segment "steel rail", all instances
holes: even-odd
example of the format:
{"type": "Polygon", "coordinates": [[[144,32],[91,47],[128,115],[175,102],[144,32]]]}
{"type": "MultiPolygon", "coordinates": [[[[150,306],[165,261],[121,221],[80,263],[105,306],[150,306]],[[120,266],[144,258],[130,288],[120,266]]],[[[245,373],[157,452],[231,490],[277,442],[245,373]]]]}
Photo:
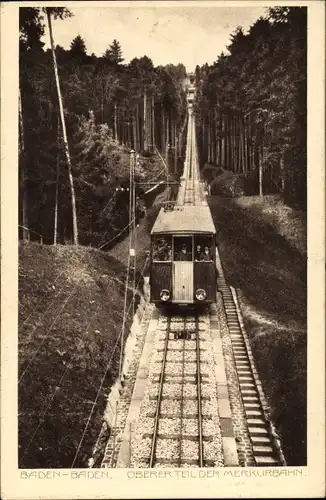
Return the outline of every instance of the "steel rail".
{"type": "Polygon", "coordinates": [[[184,400],[183,402],[184,382],[185,360],[185,351],[186,329],[186,320],[184,317],[184,321],[183,342],[182,361],[182,365],[181,386],[181,396],[180,417],[180,432],[179,453],[179,465],[181,468],[182,460],[182,438],[183,434],[182,430],[183,412],[183,406],[184,400]]]}
{"type": "Polygon", "coordinates": [[[202,423],[202,419],[201,396],[201,386],[200,363],[200,351],[199,334],[198,317],[195,318],[196,326],[196,349],[197,357],[196,355],[197,361],[197,392],[198,414],[198,419],[199,441],[199,466],[203,468],[203,446],[202,423]]]}
{"type": "Polygon", "coordinates": [[[164,350],[162,366],[162,370],[160,375],[159,390],[155,417],[153,435],[149,465],[150,468],[152,468],[155,459],[155,455],[158,433],[158,428],[160,413],[160,409],[162,398],[165,369],[167,354],[169,340],[170,332],[170,318],[168,318],[167,323],[167,332],[164,350]]]}

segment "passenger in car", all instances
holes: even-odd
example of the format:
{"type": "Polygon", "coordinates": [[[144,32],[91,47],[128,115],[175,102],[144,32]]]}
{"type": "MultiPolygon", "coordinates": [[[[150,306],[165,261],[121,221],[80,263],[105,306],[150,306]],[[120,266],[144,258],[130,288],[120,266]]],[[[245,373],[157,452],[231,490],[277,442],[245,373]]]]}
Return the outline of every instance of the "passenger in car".
{"type": "Polygon", "coordinates": [[[204,252],[202,253],[201,260],[206,261],[212,261],[211,252],[209,248],[210,247],[205,246],[204,252]]]}
{"type": "Polygon", "coordinates": [[[181,248],[181,250],[178,255],[178,260],[181,261],[191,261],[192,259],[191,251],[188,249],[186,244],[183,244],[181,248]]]}
{"type": "Polygon", "coordinates": [[[164,239],[160,239],[155,241],[155,243],[153,255],[154,261],[171,261],[172,257],[172,251],[171,242],[164,239]]]}
{"type": "Polygon", "coordinates": [[[200,261],[202,260],[202,256],[201,245],[197,245],[196,248],[195,257],[195,261],[200,261]]]}
{"type": "Polygon", "coordinates": [[[172,259],[172,249],[170,244],[168,242],[167,245],[165,249],[164,256],[164,260],[167,261],[171,261],[172,259]]]}

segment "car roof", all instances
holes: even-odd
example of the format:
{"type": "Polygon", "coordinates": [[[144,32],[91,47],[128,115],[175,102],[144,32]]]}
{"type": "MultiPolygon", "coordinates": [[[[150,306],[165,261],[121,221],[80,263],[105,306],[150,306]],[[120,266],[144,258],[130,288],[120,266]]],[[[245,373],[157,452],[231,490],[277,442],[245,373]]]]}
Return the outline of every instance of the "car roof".
{"type": "Polygon", "coordinates": [[[173,210],[166,210],[162,207],[155,222],[152,229],[151,234],[165,233],[166,234],[175,234],[204,233],[215,234],[216,232],[215,226],[208,205],[195,205],[197,206],[189,205],[179,206],[175,204],[173,210]]]}

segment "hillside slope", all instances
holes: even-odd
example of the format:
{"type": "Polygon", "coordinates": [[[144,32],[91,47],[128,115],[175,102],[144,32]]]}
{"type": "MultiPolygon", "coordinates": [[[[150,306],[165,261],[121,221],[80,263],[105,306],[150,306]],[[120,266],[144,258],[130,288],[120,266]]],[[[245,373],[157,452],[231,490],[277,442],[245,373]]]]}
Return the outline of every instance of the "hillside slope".
{"type": "MultiPolygon", "coordinates": [[[[84,247],[39,245],[35,243],[20,245],[19,258],[19,462],[21,467],[44,468],[71,467],[93,405],[94,409],[75,463],[76,467],[85,467],[93,445],[97,438],[105,405],[105,397],[118,372],[120,348],[119,336],[121,332],[125,285],[125,266],[105,253],[84,247]]],[[[131,322],[130,314],[126,326],[126,332],[131,322]]]]}
{"type": "Polygon", "coordinates": [[[267,398],[272,410],[272,417],[281,435],[284,451],[289,465],[304,465],[306,461],[306,286],[306,222],[304,214],[285,206],[277,196],[267,196],[262,200],[258,197],[246,197],[229,199],[212,196],[209,201],[218,234],[220,254],[228,284],[235,287],[238,291],[241,308],[259,372],[267,398]]]}
{"type": "MultiPolygon", "coordinates": [[[[136,229],[137,234],[136,239],[136,250],[137,260],[136,264],[138,272],[144,275],[148,275],[149,269],[149,259],[147,253],[150,249],[150,232],[161,207],[161,203],[167,199],[167,191],[165,190],[157,196],[156,196],[152,205],[148,210],[145,218],[140,221],[139,225],[136,229]]],[[[129,238],[128,236],[116,244],[113,248],[109,250],[109,254],[126,265],[128,261],[129,245],[129,238]]]]}

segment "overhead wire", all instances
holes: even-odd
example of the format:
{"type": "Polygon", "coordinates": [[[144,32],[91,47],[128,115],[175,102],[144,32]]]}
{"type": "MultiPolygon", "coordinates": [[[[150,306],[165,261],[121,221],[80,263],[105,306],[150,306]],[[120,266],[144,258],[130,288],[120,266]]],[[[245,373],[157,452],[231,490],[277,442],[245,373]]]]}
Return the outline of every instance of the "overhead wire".
{"type": "MultiPolygon", "coordinates": [[[[102,388],[109,369],[113,360],[113,357],[115,353],[118,343],[122,336],[123,330],[121,329],[120,333],[116,341],[114,346],[108,363],[105,372],[103,376],[95,399],[85,426],[82,436],[78,445],[76,453],[74,459],[72,463],[71,468],[73,467],[76,461],[78,455],[89,424],[100,394],[102,388]]],[[[144,264],[141,275],[143,273],[149,259],[149,257],[147,257],[144,264]]],[[[129,305],[128,309],[126,313],[126,317],[128,317],[129,312],[132,305],[132,300],[129,305]]],[[[137,282],[137,287],[141,279],[141,278],[137,282]]],[[[120,361],[119,364],[120,367],[120,361]]]]}
{"type": "MultiPolygon", "coordinates": [[[[44,411],[42,414],[41,418],[39,419],[39,423],[34,432],[31,439],[30,439],[29,443],[25,449],[23,456],[24,457],[33,441],[37,433],[38,429],[39,429],[46,414],[49,408],[51,403],[53,400],[58,389],[61,385],[70,368],[71,368],[71,364],[77,354],[76,352],[75,355],[72,355],[69,361],[68,363],[67,361],[66,367],[62,375],[58,384],[55,388],[47,403],[44,411]]],[[[89,321],[86,327],[86,329],[85,333],[87,334],[90,325],[97,315],[100,307],[100,305],[98,305],[95,313],[89,321]]],[[[109,288],[110,284],[110,281],[106,288],[106,292],[109,288]]]]}
{"type": "MultiPolygon", "coordinates": [[[[28,371],[32,363],[39,352],[42,346],[55,325],[65,307],[74,294],[77,288],[77,283],[72,289],[68,297],[64,302],[59,312],[54,319],[46,333],[43,337],[36,350],[28,360],[27,365],[24,369],[18,380],[18,384],[20,384],[28,371]]],[[[55,302],[56,298],[60,295],[67,283],[65,283],[61,288],[57,296],[53,300],[46,310],[42,315],[43,316],[48,313],[51,307],[55,302]]],[[[126,228],[125,227],[122,231],[108,242],[105,243],[97,249],[102,248],[110,242],[117,238],[126,228]]],[[[86,253],[81,260],[82,262],[86,260],[86,253]]],[[[126,227],[127,227],[131,224],[129,223],[126,227]]],[[[25,322],[21,325],[24,326],[25,322]]],[[[61,275],[64,272],[62,271],[61,275]]]]}
{"type": "MultiPolygon", "coordinates": [[[[89,424],[101,390],[112,361],[119,340],[120,338],[120,345],[119,368],[118,379],[121,379],[123,364],[123,355],[124,339],[125,325],[130,309],[134,305],[135,297],[135,291],[139,283],[140,277],[136,284],[135,278],[136,270],[134,266],[134,274],[133,295],[127,311],[128,290],[132,252],[131,254],[132,246],[132,236],[136,237],[131,229],[129,240],[129,251],[127,272],[126,279],[126,283],[124,299],[123,318],[122,326],[119,337],[118,337],[109,361],[102,379],[95,399],[88,418],[82,435],[76,451],[74,459],[72,463],[71,468],[74,466],[89,424]]],[[[134,195],[134,179],[131,173],[130,180],[131,187],[129,203],[130,213],[133,213],[135,204],[134,195]]],[[[141,274],[142,275],[147,264],[149,257],[147,255],[141,274]]],[[[131,225],[132,221],[128,224],[131,225]]],[[[115,429],[116,427],[116,421],[115,423],[115,429]]]]}
{"type": "MultiPolygon", "coordinates": [[[[36,312],[38,308],[44,301],[45,297],[43,296],[37,303],[24,321],[20,327],[21,329],[28,322],[32,315],[36,312]]],[[[116,235],[111,239],[97,247],[98,250],[100,250],[110,243],[117,239],[132,223],[132,222],[127,225],[116,235]]],[[[67,283],[64,283],[60,289],[43,314],[44,315],[49,311],[51,307],[55,302],[67,283]]],[[[146,182],[151,183],[158,179],[161,174],[166,170],[167,170],[167,166],[162,157],[161,156],[162,163],[163,161],[164,166],[156,178],[156,180],[154,176],[152,180],[146,182]]],[[[99,216],[101,216],[107,208],[113,201],[115,197],[117,192],[114,192],[113,196],[112,196],[107,204],[101,212],[99,216]]],[[[64,272],[64,269],[58,275],[52,284],[53,288],[64,272]]],[[[86,255],[80,261],[81,264],[86,258],[86,255]]],[[[159,153],[156,147],[156,153],[159,153]]]]}
{"type": "MultiPolygon", "coordinates": [[[[129,285],[128,281],[130,270],[130,257],[129,255],[128,263],[126,281],[124,305],[123,319],[121,331],[116,341],[103,377],[90,413],[80,441],[71,467],[73,467],[76,460],[88,427],[91,418],[101,390],[115,353],[119,341],[121,338],[121,344],[119,366],[119,377],[121,377],[122,365],[122,359],[124,338],[124,334],[126,319],[128,317],[130,309],[135,299],[135,294],[134,294],[127,311],[128,284],[129,285]]],[[[35,430],[27,446],[24,451],[22,459],[25,456],[32,443],[53,400],[58,389],[61,385],[71,366],[74,356],[72,356],[65,369],[60,379],[59,384],[55,389],[49,399],[38,425],[35,430]]],[[[86,334],[89,327],[94,318],[97,314],[100,306],[98,306],[96,313],[89,322],[86,328],[86,334]]],[[[141,274],[143,273],[149,258],[147,255],[141,274]]],[[[141,278],[137,282],[136,287],[138,286],[141,278]]],[[[106,290],[108,290],[110,284],[108,284],[106,290]]]]}
{"type": "MultiPolygon", "coordinates": [[[[131,305],[134,304],[135,298],[135,282],[136,270],[134,267],[134,276],[133,297],[128,309],[127,314],[126,312],[128,291],[128,286],[130,270],[130,250],[129,252],[128,263],[126,281],[126,285],[123,318],[122,329],[116,343],[108,365],[107,367],[94,403],[87,423],[73,462],[73,466],[78,455],[82,441],[85,435],[92,414],[108,370],[119,339],[121,336],[121,344],[119,368],[119,375],[121,375],[124,334],[126,318],[129,313],[131,305]]],[[[73,290],[64,303],[64,304],[47,333],[30,359],[27,366],[20,377],[19,384],[27,372],[29,367],[36,356],[48,335],[65,306],[72,296],[76,286],[75,286],[73,290]]],[[[56,388],[49,400],[42,415],[41,419],[27,447],[24,452],[24,457],[34,439],[41,424],[41,422],[46,414],[52,402],[58,388],[56,388]]],[[[130,206],[129,213],[133,212],[133,216],[131,221],[120,233],[110,240],[99,247],[99,250],[116,238],[135,222],[135,199],[133,199],[133,207],[130,206]]],[[[66,368],[59,381],[59,386],[61,385],[63,380],[68,372],[70,365],[71,359],[66,368]]],[[[23,324],[31,317],[32,313],[36,311],[37,306],[36,306],[25,322],[23,324]]],[[[147,264],[148,260],[147,256],[143,270],[147,264]]],[[[131,183],[133,183],[135,179],[131,178],[131,183]]],[[[101,213],[107,208],[108,204],[107,204],[101,213]]],[[[62,273],[55,279],[57,281],[62,273]]],[[[64,287],[62,287],[59,293],[60,294],[64,287]]],[[[131,236],[130,238],[130,249],[131,247],[131,236]]],[[[110,201],[112,202],[113,196],[110,201]]],[[[138,287],[139,280],[137,284],[138,287]]],[[[88,330],[89,325],[87,327],[88,330]]]]}
{"type": "MultiPolygon", "coordinates": [[[[37,310],[38,308],[42,303],[45,298],[44,296],[43,296],[40,301],[39,300],[28,316],[24,321],[20,327],[21,328],[26,324],[31,317],[37,310]]],[[[66,281],[59,290],[56,295],[47,308],[44,312],[43,315],[45,315],[50,309],[50,308],[54,303],[66,285],[67,283],[66,281]]],[[[64,272],[64,268],[57,276],[52,284],[53,288],[63,274],[64,272]]],[[[104,209],[105,210],[113,200],[115,195],[115,193],[111,198],[108,203],[104,209]]],[[[81,263],[86,260],[86,253],[79,262],[81,263]]],[[[94,243],[94,238],[93,241],[94,243]]]]}

